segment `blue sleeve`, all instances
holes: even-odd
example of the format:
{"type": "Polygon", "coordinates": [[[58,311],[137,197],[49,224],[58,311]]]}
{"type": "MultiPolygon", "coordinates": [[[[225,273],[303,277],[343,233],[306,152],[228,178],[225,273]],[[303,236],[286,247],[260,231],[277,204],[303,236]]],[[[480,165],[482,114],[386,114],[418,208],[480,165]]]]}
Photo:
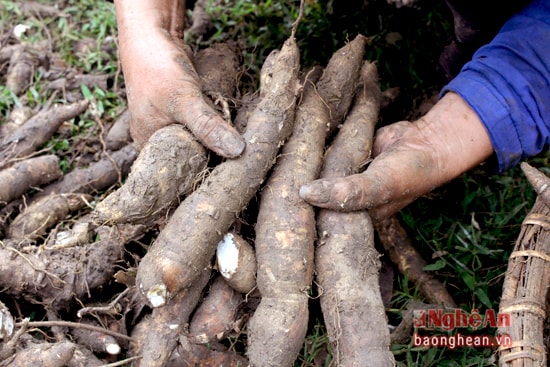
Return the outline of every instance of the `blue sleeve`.
{"type": "Polygon", "coordinates": [[[513,167],[522,159],[536,155],[549,146],[550,140],[550,0],[535,0],[521,12],[510,19],[491,42],[477,51],[470,62],[464,66],[458,76],[442,89],[441,95],[449,91],[457,92],[476,112],[484,124],[490,136],[498,161],[500,171],[513,167]]]}

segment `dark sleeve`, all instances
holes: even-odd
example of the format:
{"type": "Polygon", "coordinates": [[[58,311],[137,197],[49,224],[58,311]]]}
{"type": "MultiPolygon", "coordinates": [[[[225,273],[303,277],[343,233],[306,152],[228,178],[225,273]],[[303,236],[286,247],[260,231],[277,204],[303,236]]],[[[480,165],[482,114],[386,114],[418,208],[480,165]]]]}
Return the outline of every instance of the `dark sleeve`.
{"type": "Polygon", "coordinates": [[[550,0],[535,0],[521,12],[510,19],[491,42],[477,51],[470,62],[464,66],[458,76],[442,89],[441,95],[449,91],[456,91],[476,111],[489,133],[498,161],[500,172],[517,164],[521,159],[536,155],[549,146],[550,140],[550,0]]]}

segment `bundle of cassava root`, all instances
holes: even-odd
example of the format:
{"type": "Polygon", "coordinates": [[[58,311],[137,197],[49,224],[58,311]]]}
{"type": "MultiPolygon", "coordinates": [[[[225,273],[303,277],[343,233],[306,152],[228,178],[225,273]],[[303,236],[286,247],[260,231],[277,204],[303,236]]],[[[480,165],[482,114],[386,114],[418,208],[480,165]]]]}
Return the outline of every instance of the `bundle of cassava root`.
{"type": "Polygon", "coordinates": [[[94,113],[94,101],[82,99],[37,111],[12,110],[11,123],[1,127],[0,151],[0,366],[40,365],[49,366],[98,366],[118,362],[141,366],[294,366],[313,323],[323,321],[330,341],[324,356],[340,366],[394,366],[390,337],[379,285],[380,256],[374,246],[374,228],[366,211],[347,214],[315,209],[299,198],[299,187],[320,177],[344,176],[361,171],[369,159],[381,100],[376,65],[363,59],[368,39],[360,34],[336,51],[324,67],[302,68],[296,37],[299,17],[280,50],[273,50],[264,61],[256,94],[239,95],[240,57],[235,44],[217,44],[188,54],[202,83],[204,101],[225,119],[235,121],[247,144],[241,157],[225,160],[207,151],[183,125],[171,125],[158,130],[140,150],[132,144],[128,131],[128,111],[120,111],[119,119],[98,128],[97,153],[64,172],[59,169],[61,157],[44,148],[44,143],[73,119],[94,113]],[[319,304],[323,315],[311,313],[314,302],[319,304]]]}

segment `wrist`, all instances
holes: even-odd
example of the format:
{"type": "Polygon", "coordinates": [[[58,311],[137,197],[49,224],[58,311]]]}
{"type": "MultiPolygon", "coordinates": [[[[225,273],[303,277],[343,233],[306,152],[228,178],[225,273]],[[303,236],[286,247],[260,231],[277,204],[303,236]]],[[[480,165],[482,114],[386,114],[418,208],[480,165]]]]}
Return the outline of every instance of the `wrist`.
{"type": "Polygon", "coordinates": [[[488,159],[493,153],[493,147],[488,132],[480,118],[464,99],[454,92],[447,92],[428,113],[417,122],[420,130],[424,130],[435,155],[441,163],[440,169],[450,177],[455,177],[469,170],[488,159]]]}

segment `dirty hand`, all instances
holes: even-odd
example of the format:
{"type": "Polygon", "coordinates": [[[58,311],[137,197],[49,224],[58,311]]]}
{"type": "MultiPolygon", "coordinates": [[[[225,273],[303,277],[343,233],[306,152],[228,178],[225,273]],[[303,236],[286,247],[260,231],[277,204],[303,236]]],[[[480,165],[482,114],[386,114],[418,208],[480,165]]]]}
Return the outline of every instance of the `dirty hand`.
{"type": "Polygon", "coordinates": [[[216,113],[205,101],[201,92],[201,83],[192,63],[186,46],[182,40],[184,24],[185,1],[177,0],[115,0],[120,47],[120,56],[125,79],[129,107],[131,118],[131,135],[139,145],[143,145],[156,130],[173,123],[185,124],[201,143],[216,153],[229,158],[239,156],[245,148],[245,142],[239,133],[216,113]]]}
{"type": "Polygon", "coordinates": [[[449,181],[484,161],[492,154],[493,150],[489,136],[478,116],[462,98],[451,91],[445,95],[425,116],[413,123],[405,121],[399,122],[380,129],[376,135],[373,150],[374,159],[368,168],[362,173],[342,178],[316,180],[302,187],[300,191],[302,198],[316,206],[343,211],[368,209],[373,219],[378,220],[392,215],[422,195],[449,181]]]}

